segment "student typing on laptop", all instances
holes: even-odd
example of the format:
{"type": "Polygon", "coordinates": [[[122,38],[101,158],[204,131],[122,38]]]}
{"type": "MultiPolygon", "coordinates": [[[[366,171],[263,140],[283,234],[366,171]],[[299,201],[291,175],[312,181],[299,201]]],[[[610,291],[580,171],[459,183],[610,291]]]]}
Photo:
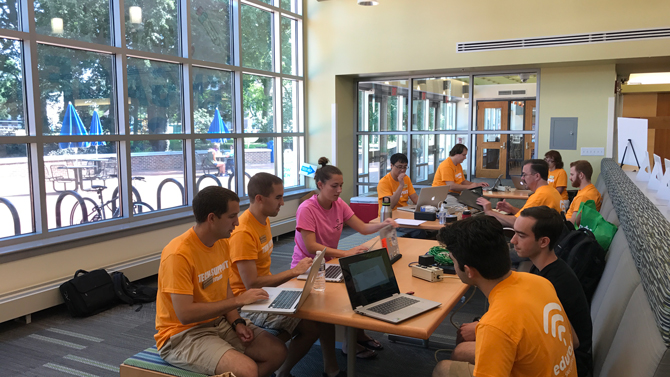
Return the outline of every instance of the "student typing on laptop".
{"type": "MultiPolygon", "coordinates": [[[[449,152],[449,157],[440,163],[434,177],[432,186],[449,186],[450,192],[457,195],[463,190],[478,187],[488,187],[488,183],[484,182],[474,183],[466,180],[464,176],[463,169],[461,163],[467,158],[468,150],[466,146],[462,144],[456,144],[449,152]]],[[[449,205],[457,205],[455,198],[451,197],[447,199],[449,205]]]]}
{"type": "MultiPolygon", "coordinates": [[[[345,224],[362,234],[372,234],[389,225],[397,228],[398,224],[392,218],[380,223],[366,224],[357,217],[350,208],[339,196],[342,190],[343,180],[343,175],[340,169],[331,165],[327,165],[328,159],[322,156],[319,160],[320,167],[316,172],[314,177],[319,193],[303,202],[299,207],[296,213],[296,229],[295,240],[296,244],[293,255],[292,268],[298,265],[301,260],[306,257],[314,258],[316,252],[325,249],[326,260],[357,254],[368,250],[365,246],[357,246],[348,250],[339,250],[337,247],[345,224]]],[[[363,331],[359,329],[358,342],[366,348],[361,348],[357,354],[358,358],[370,358],[376,356],[375,350],[382,350],[381,344],[368,336],[363,331]]],[[[322,347],[334,347],[334,326],[332,333],[320,336],[322,347]]]]}
{"type": "Polygon", "coordinates": [[[382,199],[387,196],[391,199],[390,207],[394,210],[398,207],[404,207],[408,205],[408,199],[411,199],[415,205],[418,201],[418,196],[412,184],[410,177],[406,175],[408,164],[408,159],[406,155],[401,153],[397,153],[392,155],[390,160],[391,164],[391,171],[379,181],[377,188],[379,205],[380,212],[382,207],[382,199]]]}
{"type": "Polygon", "coordinates": [[[267,292],[261,289],[251,289],[235,297],[228,282],[230,273],[229,236],[238,224],[239,198],[234,192],[218,186],[209,186],[196,193],[192,204],[196,224],[186,232],[172,240],[162,251],[158,275],[158,292],[156,304],[156,343],[160,356],[168,363],[193,372],[211,375],[229,372],[241,377],[269,376],[283,363],[286,356],[286,348],[280,340],[241,318],[236,310],[241,306],[269,298],[267,292]]]}
{"type": "Polygon", "coordinates": [[[504,200],[497,203],[496,209],[509,213],[504,214],[492,210],[491,202],[483,197],[477,198],[477,203],[483,207],[486,215],[492,216],[499,220],[505,227],[513,227],[516,220],[523,209],[533,207],[545,205],[561,213],[560,205],[561,197],[557,190],[547,184],[548,171],[548,165],[546,161],[537,159],[525,160],[522,166],[522,176],[521,178],[533,193],[527,200],[521,209],[513,206],[504,200]]]}
{"type": "MultiPolygon", "coordinates": [[[[232,265],[231,286],[234,294],[238,296],[249,289],[267,287],[276,287],[305,272],[312,265],[312,258],[305,257],[293,268],[274,275],[270,271],[273,244],[269,217],[276,217],[284,203],[283,197],[284,193],[283,182],[278,176],[260,171],[249,180],[248,187],[250,206],[239,218],[240,225],[233,232],[230,241],[230,255],[232,265]]],[[[285,363],[275,372],[277,377],[291,376],[290,371],[310,349],[319,336],[319,324],[312,321],[270,313],[241,311],[241,316],[248,319],[257,326],[287,332],[291,338],[285,363]]],[[[337,374],[339,370],[336,360],[334,349],[331,349],[332,355],[324,358],[324,372],[337,374]]]]}

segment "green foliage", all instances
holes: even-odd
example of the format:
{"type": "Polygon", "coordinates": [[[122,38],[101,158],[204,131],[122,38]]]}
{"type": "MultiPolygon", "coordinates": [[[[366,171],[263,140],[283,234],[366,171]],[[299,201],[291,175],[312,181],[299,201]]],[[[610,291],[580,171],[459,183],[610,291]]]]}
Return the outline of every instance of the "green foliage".
{"type": "Polygon", "coordinates": [[[231,8],[228,0],[191,0],[191,55],[196,59],[227,64],[231,64],[230,44],[231,38],[230,14],[231,8]]]}
{"type": "Polygon", "coordinates": [[[178,55],[178,0],[129,0],[125,2],[126,13],[126,44],[129,48],[163,54],[172,55],[178,55]],[[142,24],[137,24],[131,23],[128,16],[128,8],[131,6],[140,6],[142,9],[142,24]]]}
{"type": "Polygon", "coordinates": [[[36,29],[38,33],[83,41],[109,45],[111,41],[110,34],[110,11],[109,0],[36,0],[34,3],[36,29]],[[63,33],[53,33],[51,23],[54,16],[63,19],[63,33]]]}
{"type": "Polygon", "coordinates": [[[23,98],[22,87],[23,89],[21,66],[21,54],[19,42],[5,39],[0,39],[0,45],[2,49],[0,56],[0,119],[5,120],[17,120],[22,122],[23,118],[23,98]]]}

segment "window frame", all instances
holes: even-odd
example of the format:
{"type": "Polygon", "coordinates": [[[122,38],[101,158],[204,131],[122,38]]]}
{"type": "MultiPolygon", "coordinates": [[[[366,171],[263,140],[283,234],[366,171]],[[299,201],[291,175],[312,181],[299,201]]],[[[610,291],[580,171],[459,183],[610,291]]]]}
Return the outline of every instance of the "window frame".
{"type": "MultiPolygon", "coordinates": [[[[34,232],[0,239],[0,263],[110,239],[193,221],[191,205],[194,195],[198,162],[196,157],[195,140],[202,139],[204,134],[195,133],[193,114],[193,67],[198,67],[232,72],[233,102],[233,125],[228,137],[235,140],[234,148],[237,156],[243,156],[244,150],[242,142],[250,134],[244,132],[244,108],[242,88],[242,78],[244,74],[272,77],[276,88],[273,101],[274,125],[272,133],[254,133],[253,137],[272,137],[281,140],[285,137],[302,137],[303,141],[299,157],[302,162],[307,154],[308,144],[306,139],[305,110],[306,87],[303,74],[305,62],[303,30],[304,16],[281,8],[279,0],[273,0],[273,5],[254,0],[230,0],[231,44],[231,65],[194,59],[189,56],[191,37],[191,0],[178,0],[178,19],[179,51],[176,56],[132,49],[126,46],[125,31],[125,0],[109,1],[112,33],[112,44],[104,45],[36,33],[33,0],[22,0],[19,9],[19,30],[0,29],[0,38],[18,40],[21,45],[24,107],[25,136],[0,136],[0,144],[27,144],[30,190],[33,206],[34,232]],[[111,55],[113,60],[112,73],[116,104],[116,133],[102,137],[93,135],[66,137],[71,142],[103,140],[116,143],[119,168],[119,190],[124,216],[103,222],[49,229],[46,201],[46,180],[43,157],[44,144],[62,141],[63,136],[42,134],[37,52],[39,44],[50,45],[111,55]],[[128,94],[128,58],[146,59],[180,65],[180,75],[182,115],[182,132],[175,134],[135,134],[130,133],[128,94]],[[183,139],[185,205],[136,215],[132,213],[131,151],[130,141],[165,139],[183,139]],[[272,72],[241,67],[241,4],[252,6],[272,13],[273,21],[272,51],[274,60],[272,72]],[[281,42],[280,23],[282,16],[297,21],[297,36],[298,66],[297,75],[281,74],[281,42]],[[282,84],[283,79],[298,82],[296,132],[283,132],[282,119],[282,84]]],[[[286,198],[300,197],[307,190],[304,177],[300,175],[299,184],[287,190],[286,198]]],[[[236,187],[230,188],[239,194],[243,205],[249,201],[244,195],[244,179],[236,179],[236,187]]],[[[235,169],[244,173],[244,158],[235,158],[235,169]]],[[[283,176],[283,158],[275,160],[275,171],[283,176]]],[[[282,146],[275,146],[276,154],[283,154],[282,146]]]]}

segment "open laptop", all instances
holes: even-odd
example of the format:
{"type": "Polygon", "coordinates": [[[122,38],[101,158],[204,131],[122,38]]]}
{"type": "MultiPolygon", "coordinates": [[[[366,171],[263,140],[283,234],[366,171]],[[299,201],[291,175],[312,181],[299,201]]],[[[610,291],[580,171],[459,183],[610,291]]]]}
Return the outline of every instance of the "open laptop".
{"type": "Polygon", "coordinates": [[[354,312],[391,323],[398,323],[415,316],[440,306],[441,303],[406,294],[401,294],[386,249],[379,249],[365,253],[358,254],[338,259],[343,272],[348,295],[354,312]]]}
{"type": "MultiPolygon", "coordinates": [[[[245,311],[290,314],[295,313],[307,299],[311,291],[319,268],[311,269],[304,286],[303,289],[295,288],[265,287],[261,288],[269,294],[269,299],[256,302],[242,307],[241,310],[245,311]]],[[[313,261],[313,266],[319,266],[326,253],[320,253],[313,261]]]]}
{"type": "MultiPolygon", "coordinates": [[[[340,266],[335,264],[326,264],[326,272],[325,276],[327,282],[343,282],[343,275],[340,266]]],[[[311,267],[305,273],[298,276],[297,279],[300,280],[307,280],[308,276],[311,271],[311,267]]]]}
{"type": "Polygon", "coordinates": [[[515,188],[518,190],[527,190],[529,189],[527,185],[523,182],[522,181],[520,176],[511,176],[511,179],[513,183],[515,188]]]}
{"type": "Polygon", "coordinates": [[[411,205],[403,207],[396,208],[403,211],[414,212],[416,208],[420,208],[425,205],[431,205],[439,208],[439,204],[444,201],[447,197],[449,190],[448,186],[438,186],[434,187],[426,187],[421,189],[419,196],[418,203],[415,205],[411,205]]]}
{"type": "Polygon", "coordinates": [[[483,190],[486,191],[498,191],[497,187],[500,186],[501,182],[501,180],[504,174],[500,174],[492,186],[484,187],[483,190]]]}

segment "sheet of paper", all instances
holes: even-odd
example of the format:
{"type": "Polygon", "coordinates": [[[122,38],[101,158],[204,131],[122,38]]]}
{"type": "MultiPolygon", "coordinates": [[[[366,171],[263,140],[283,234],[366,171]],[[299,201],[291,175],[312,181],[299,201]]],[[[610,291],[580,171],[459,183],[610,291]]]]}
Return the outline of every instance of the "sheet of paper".
{"type": "Polygon", "coordinates": [[[404,219],[403,219],[394,219],[399,225],[414,226],[418,226],[427,221],[422,220],[404,219]]]}
{"type": "Polygon", "coordinates": [[[617,134],[618,144],[618,163],[622,162],[624,151],[626,154],[624,164],[638,166],[635,157],[636,153],[639,164],[642,164],[643,154],[647,154],[648,119],[628,118],[620,118],[617,119],[618,136],[617,134]],[[630,139],[635,149],[635,155],[632,151],[628,142],[629,138],[630,139]],[[628,150],[626,152],[626,146],[628,146],[628,150]]]}

